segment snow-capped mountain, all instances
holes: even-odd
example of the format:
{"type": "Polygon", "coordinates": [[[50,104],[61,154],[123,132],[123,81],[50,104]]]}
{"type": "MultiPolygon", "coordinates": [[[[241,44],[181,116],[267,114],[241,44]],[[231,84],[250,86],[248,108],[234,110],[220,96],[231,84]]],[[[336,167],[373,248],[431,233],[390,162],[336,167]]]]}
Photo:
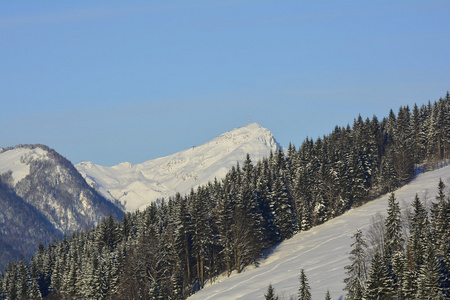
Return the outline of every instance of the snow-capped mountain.
{"type": "Polygon", "coordinates": [[[271,152],[281,148],[270,131],[255,123],[250,124],[225,133],[204,144],[164,157],[133,165],[126,162],[110,167],[99,166],[91,162],[83,162],[75,166],[80,173],[84,176],[87,182],[107,198],[119,200],[125,207],[127,211],[133,211],[137,209],[142,209],[157,199],[166,198],[174,195],[178,192],[183,195],[198,186],[214,180],[214,178],[221,179],[238,162],[243,163],[248,152],[253,162],[268,156],[271,152]]]}
{"type": "Polygon", "coordinates": [[[35,253],[40,242],[45,244],[82,229],[89,229],[103,219],[111,215],[117,219],[122,219],[123,211],[90,187],[70,162],[55,151],[44,145],[22,145],[14,147],[0,149],[0,271],[13,259],[28,258],[35,253]]]}
{"type": "MultiPolygon", "coordinates": [[[[353,241],[351,237],[360,228],[365,238],[372,222],[372,217],[379,213],[385,217],[388,206],[388,199],[390,195],[387,194],[360,207],[352,209],[344,214],[321,225],[300,233],[274,247],[266,259],[262,260],[257,268],[249,269],[242,273],[220,278],[214,283],[199,291],[188,299],[193,300],[200,299],[204,300],[247,299],[263,299],[270,282],[275,289],[275,293],[285,299],[296,298],[300,284],[299,280],[300,268],[304,269],[311,289],[312,299],[324,299],[326,291],[329,290],[332,299],[343,299],[346,294],[343,290],[345,286],[343,281],[346,276],[344,267],[350,263],[349,258],[350,246],[353,241]]],[[[436,202],[439,178],[448,186],[450,186],[450,165],[437,170],[421,174],[408,184],[395,191],[395,196],[404,215],[410,209],[416,193],[429,209],[432,201],[436,202]]],[[[450,191],[447,187],[446,194],[450,191]]]]}
{"type": "MultiPolygon", "coordinates": [[[[22,199],[38,211],[62,234],[69,234],[81,229],[87,229],[98,223],[103,218],[111,215],[118,219],[122,218],[123,212],[118,207],[100,195],[88,185],[70,162],[55,151],[43,145],[23,145],[10,148],[0,149],[0,172],[2,183],[2,189],[6,192],[22,199]]],[[[9,224],[0,224],[5,226],[9,224]]]]}

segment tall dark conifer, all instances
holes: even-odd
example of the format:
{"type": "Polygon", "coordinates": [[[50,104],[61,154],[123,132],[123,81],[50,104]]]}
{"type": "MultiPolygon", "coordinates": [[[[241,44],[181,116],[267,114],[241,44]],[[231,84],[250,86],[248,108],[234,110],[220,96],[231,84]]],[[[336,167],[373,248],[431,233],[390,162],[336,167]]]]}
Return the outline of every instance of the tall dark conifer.
{"type": "Polygon", "coordinates": [[[306,274],[304,270],[305,269],[301,269],[299,280],[300,282],[300,286],[298,292],[298,300],[311,300],[312,298],[310,288],[306,274]]]}
{"type": "Polygon", "coordinates": [[[385,243],[385,251],[384,255],[388,262],[390,261],[396,252],[402,251],[403,247],[403,243],[401,219],[400,210],[398,202],[396,201],[395,194],[392,192],[388,200],[388,207],[387,211],[388,215],[385,221],[386,230],[385,243]]]}
{"type": "Polygon", "coordinates": [[[389,275],[388,267],[384,262],[380,254],[376,252],[373,257],[371,261],[371,265],[368,274],[368,279],[366,283],[366,290],[364,299],[371,300],[389,300],[394,299],[394,293],[392,281],[391,277],[389,275]]]}

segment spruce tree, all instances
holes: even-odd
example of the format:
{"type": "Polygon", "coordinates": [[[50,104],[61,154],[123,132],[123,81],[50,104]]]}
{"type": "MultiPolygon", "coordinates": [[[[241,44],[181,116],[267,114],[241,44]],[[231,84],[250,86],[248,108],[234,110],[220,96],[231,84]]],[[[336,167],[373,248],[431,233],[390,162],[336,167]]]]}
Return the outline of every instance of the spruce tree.
{"type": "Polygon", "coordinates": [[[442,269],[442,266],[437,256],[435,246],[430,236],[427,240],[425,252],[424,257],[424,262],[420,269],[418,279],[418,286],[416,295],[416,299],[432,299],[440,300],[446,298],[444,292],[441,280],[441,276],[445,274],[442,269]]]}
{"type": "Polygon", "coordinates": [[[432,223],[434,232],[436,236],[437,253],[448,265],[448,256],[450,252],[450,235],[449,237],[450,229],[450,205],[445,195],[445,185],[440,178],[438,186],[438,194],[436,198],[438,202],[433,204],[432,211],[432,216],[433,218],[432,223]]]}
{"type": "Polygon", "coordinates": [[[218,225],[219,243],[222,249],[220,253],[222,257],[225,264],[227,276],[231,274],[233,262],[232,236],[233,212],[230,201],[227,195],[223,195],[222,199],[219,203],[217,207],[218,219],[218,225]]]}
{"type": "Polygon", "coordinates": [[[395,198],[395,194],[392,192],[388,200],[388,208],[387,212],[388,214],[385,221],[386,232],[385,241],[385,245],[384,249],[385,251],[384,255],[389,262],[395,253],[403,250],[403,241],[401,227],[401,218],[399,205],[395,198]]]}
{"type": "Polygon", "coordinates": [[[389,300],[394,299],[394,294],[392,280],[389,275],[388,268],[385,263],[380,254],[381,253],[376,252],[373,257],[371,261],[371,265],[368,274],[368,279],[366,282],[366,290],[364,299],[371,300],[389,300]]]}
{"type": "Polygon", "coordinates": [[[205,281],[205,268],[208,257],[209,246],[211,243],[211,228],[209,224],[208,211],[208,196],[206,190],[200,187],[195,195],[192,191],[191,193],[192,205],[191,211],[192,223],[192,243],[193,251],[196,262],[196,271],[197,279],[201,288],[202,288],[205,281]]]}
{"type": "Polygon", "coordinates": [[[298,300],[312,300],[310,288],[307,277],[305,273],[304,269],[301,269],[300,277],[299,278],[300,282],[300,286],[298,292],[298,300]]]}
{"type": "Polygon", "coordinates": [[[293,220],[294,222],[292,207],[290,198],[289,198],[287,189],[280,173],[275,179],[275,180],[271,198],[272,202],[271,208],[273,212],[274,223],[279,240],[283,240],[292,236],[294,230],[293,220]]]}
{"type": "Polygon", "coordinates": [[[186,282],[190,282],[192,273],[191,268],[191,252],[192,244],[191,240],[192,234],[192,223],[190,217],[188,213],[187,204],[187,199],[184,195],[183,197],[178,193],[175,197],[175,202],[176,206],[175,210],[174,225],[175,226],[174,231],[175,246],[176,250],[179,260],[179,264],[186,282]]]}
{"type": "Polygon", "coordinates": [[[426,210],[419,198],[417,193],[412,204],[413,209],[413,213],[410,218],[410,234],[407,241],[405,252],[405,263],[403,281],[403,292],[406,299],[411,298],[414,296],[417,290],[417,283],[418,275],[424,261],[424,255],[426,247],[426,237],[431,234],[429,229],[429,223],[426,210]]]}
{"type": "Polygon", "coordinates": [[[410,112],[409,107],[400,107],[399,111],[398,116],[394,130],[394,139],[393,150],[394,160],[393,160],[395,169],[401,184],[407,183],[412,176],[414,169],[414,159],[412,154],[413,152],[411,139],[410,112]]]}
{"type": "Polygon", "coordinates": [[[365,283],[367,275],[366,264],[366,256],[365,252],[367,245],[363,238],[361,230],[358,230],[353,236],[354,241],[351,246],[352,248],[349,258],[352,264],[345,266],[347,276],[344,280],[345,286],[344,291],[345,289],[348,293],[345,299],[351,300],[355,300],[362,299],[365,289],[365,283]]]}
{"type": "Polygon", "coordinates": [[[277,300],[279,299],[278,296],[276,296],[274,289],[272,285],[273,284],[269,284],[266,294],[264,294],[265,300],[277,300]]]}

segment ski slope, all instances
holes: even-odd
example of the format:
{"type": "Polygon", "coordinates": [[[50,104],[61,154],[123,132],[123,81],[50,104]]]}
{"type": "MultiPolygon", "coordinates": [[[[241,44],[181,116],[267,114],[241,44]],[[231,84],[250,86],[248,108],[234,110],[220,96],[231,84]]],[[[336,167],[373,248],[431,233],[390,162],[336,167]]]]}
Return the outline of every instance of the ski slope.
{"type": "MultiPolygon", "coordinates": [[[[389,195],[385,195],[363,206],[351,210],[342,215],[308,231],[299,233],[292,238],[281,243],[266,259],[262,260],[259,267],[250,269],[238,274],[232,275],[228,278],[218,279],[216,284],[211,284],[190,297],[189,300],[196,300],[263,299],[270,282],[281,299],[289,299],[290,295],[296,299],[299,286],[299,276],[301,267],[305,270],[311,289],[313,299],[324,299],[328,288],[333,299],[343,299],[345,295],[343,281],[346,276],[344,267],[349,264],[348,255],[351,250],[352,235],[361,228],[365,237],[373,216],[378,212],[386,215],[387,206],[389,195]]],[[[395,195],[403,213],[405,205],[410,206],[416,194],[429,205],[431,201],[435,201],[439,177],[450,187],[450,165],[432,172],[420,174],[409,184],[395,191],[395,195]]]]}

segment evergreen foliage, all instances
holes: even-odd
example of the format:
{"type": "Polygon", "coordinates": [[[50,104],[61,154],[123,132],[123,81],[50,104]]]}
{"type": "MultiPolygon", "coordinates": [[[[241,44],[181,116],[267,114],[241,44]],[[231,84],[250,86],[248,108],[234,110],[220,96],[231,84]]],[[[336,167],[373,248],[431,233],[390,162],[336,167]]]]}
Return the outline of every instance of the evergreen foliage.
{"type": "Polygon", "coordinates": [[[346,285],[345,289],[348,293],[345,299],[352,300],[362,299],[365,289],[365,284],[367,275],[366,264],[366,258],[365,249],[367,248],[367,244],[363,238],[362,231],[358,230],[353,236],[354,241],[351,246],[352,250],[350,253],[350,257],[351,264],[345,267],[347,276],[344,281],[346,285]]]}
{"type": "MultiPolygon", "coordinates": [[[[397,115],[391,111],[389,117],[382,120],[356,118],[352,126],[338,127],[329,135],[314,141],[308,137],[297,150],[292,144],[285,155],[281,150],[258,162],[252,162],[249,156],[241,166],[233,167],[222,180],[205,185],[187,195],[178,195],[151,205],[144,210],[126,214],[120,222],[107,217],[91,230],[76,232],[60,241],[41,246],[28,263],[22,262],[11,263],[0,278],[0,299],[16,299],[26,294],[28,298],[99,299],[184,299],[221,274],[240,272],[248,265],[257,263],[262,251],[302,230],[307,230],[404,184],[414,176],[415,168],[437,167],[442,160],[450,158],[450,100],[448,96],[432,104],[415,108],[401,107],[397,115]]],[[[433,295],[437,297],[449,297],[449,200],[443,186],[429,218],[420,200],[414,201],[409,237],[402,237],[398,205],[393,194],[389,202],[388,217],[384,224],[386,228],[385,253],[375,254],[366,279],[364,261],[365,244],[359,232],[354,237],[346,283],[351,300],[363,292],[366,299],[388,298],[412,299],[418,295],[433,295]]],[[[311,299],[307,277],[302,269],[300,277],[299,299],[311,299]]]]}
{"type": "Polygon", "coordinates": [[[265,300],[276,300],[280,299],[276,295],[273,287],[270,283],[267,290],[267,292],[268,293],[264,294],[265,300]]]}
{"type": "Polygon", "coordinates": [[[389,197],[388,208],[388,215],[385,220],[386,233],[384,243],[384,254],[377,250],[371,259],[370,268],[362,288],[355,283],[354,267],[356,259],[355,253],[359,253],[355,249],[361,249],[360,257],[364,257],[364,249],[356,245],[366,243],[361,238],[360,230],[354,236],[355,240],[361,239],[358,244],[356,240],[352,245],[350,256],[351,265],[346,266],[348,277],[344,280],[348,293],[345,299],[449,299],[450,295],[448,287],[449,270],[446,264],[448,257],[448,244],[445,244],[446,238],[439,216],[444,206],[443,201],[448,203],[449,199],[444,193],[444,186],[441,179],[438,185],[438,196],[436,197],[439,202],[434,204],[434,212],[430,219],[424,206],[417,195],[412,203],[413,212],[409,217],[410,231],[404,244],[401,234],[400,210],[393,194],[389,197]],[[354,290],[363,292],[355,295],[354,290]]]}
{"type": "Polygon", "coordinates": [[[311,300],[312,298],[310,288],[307,277],[305,273],[304,269],[301,269],[300,278],[299,277],[300,283],[300,285],[298,293],[298,300],[311,300]]]}

